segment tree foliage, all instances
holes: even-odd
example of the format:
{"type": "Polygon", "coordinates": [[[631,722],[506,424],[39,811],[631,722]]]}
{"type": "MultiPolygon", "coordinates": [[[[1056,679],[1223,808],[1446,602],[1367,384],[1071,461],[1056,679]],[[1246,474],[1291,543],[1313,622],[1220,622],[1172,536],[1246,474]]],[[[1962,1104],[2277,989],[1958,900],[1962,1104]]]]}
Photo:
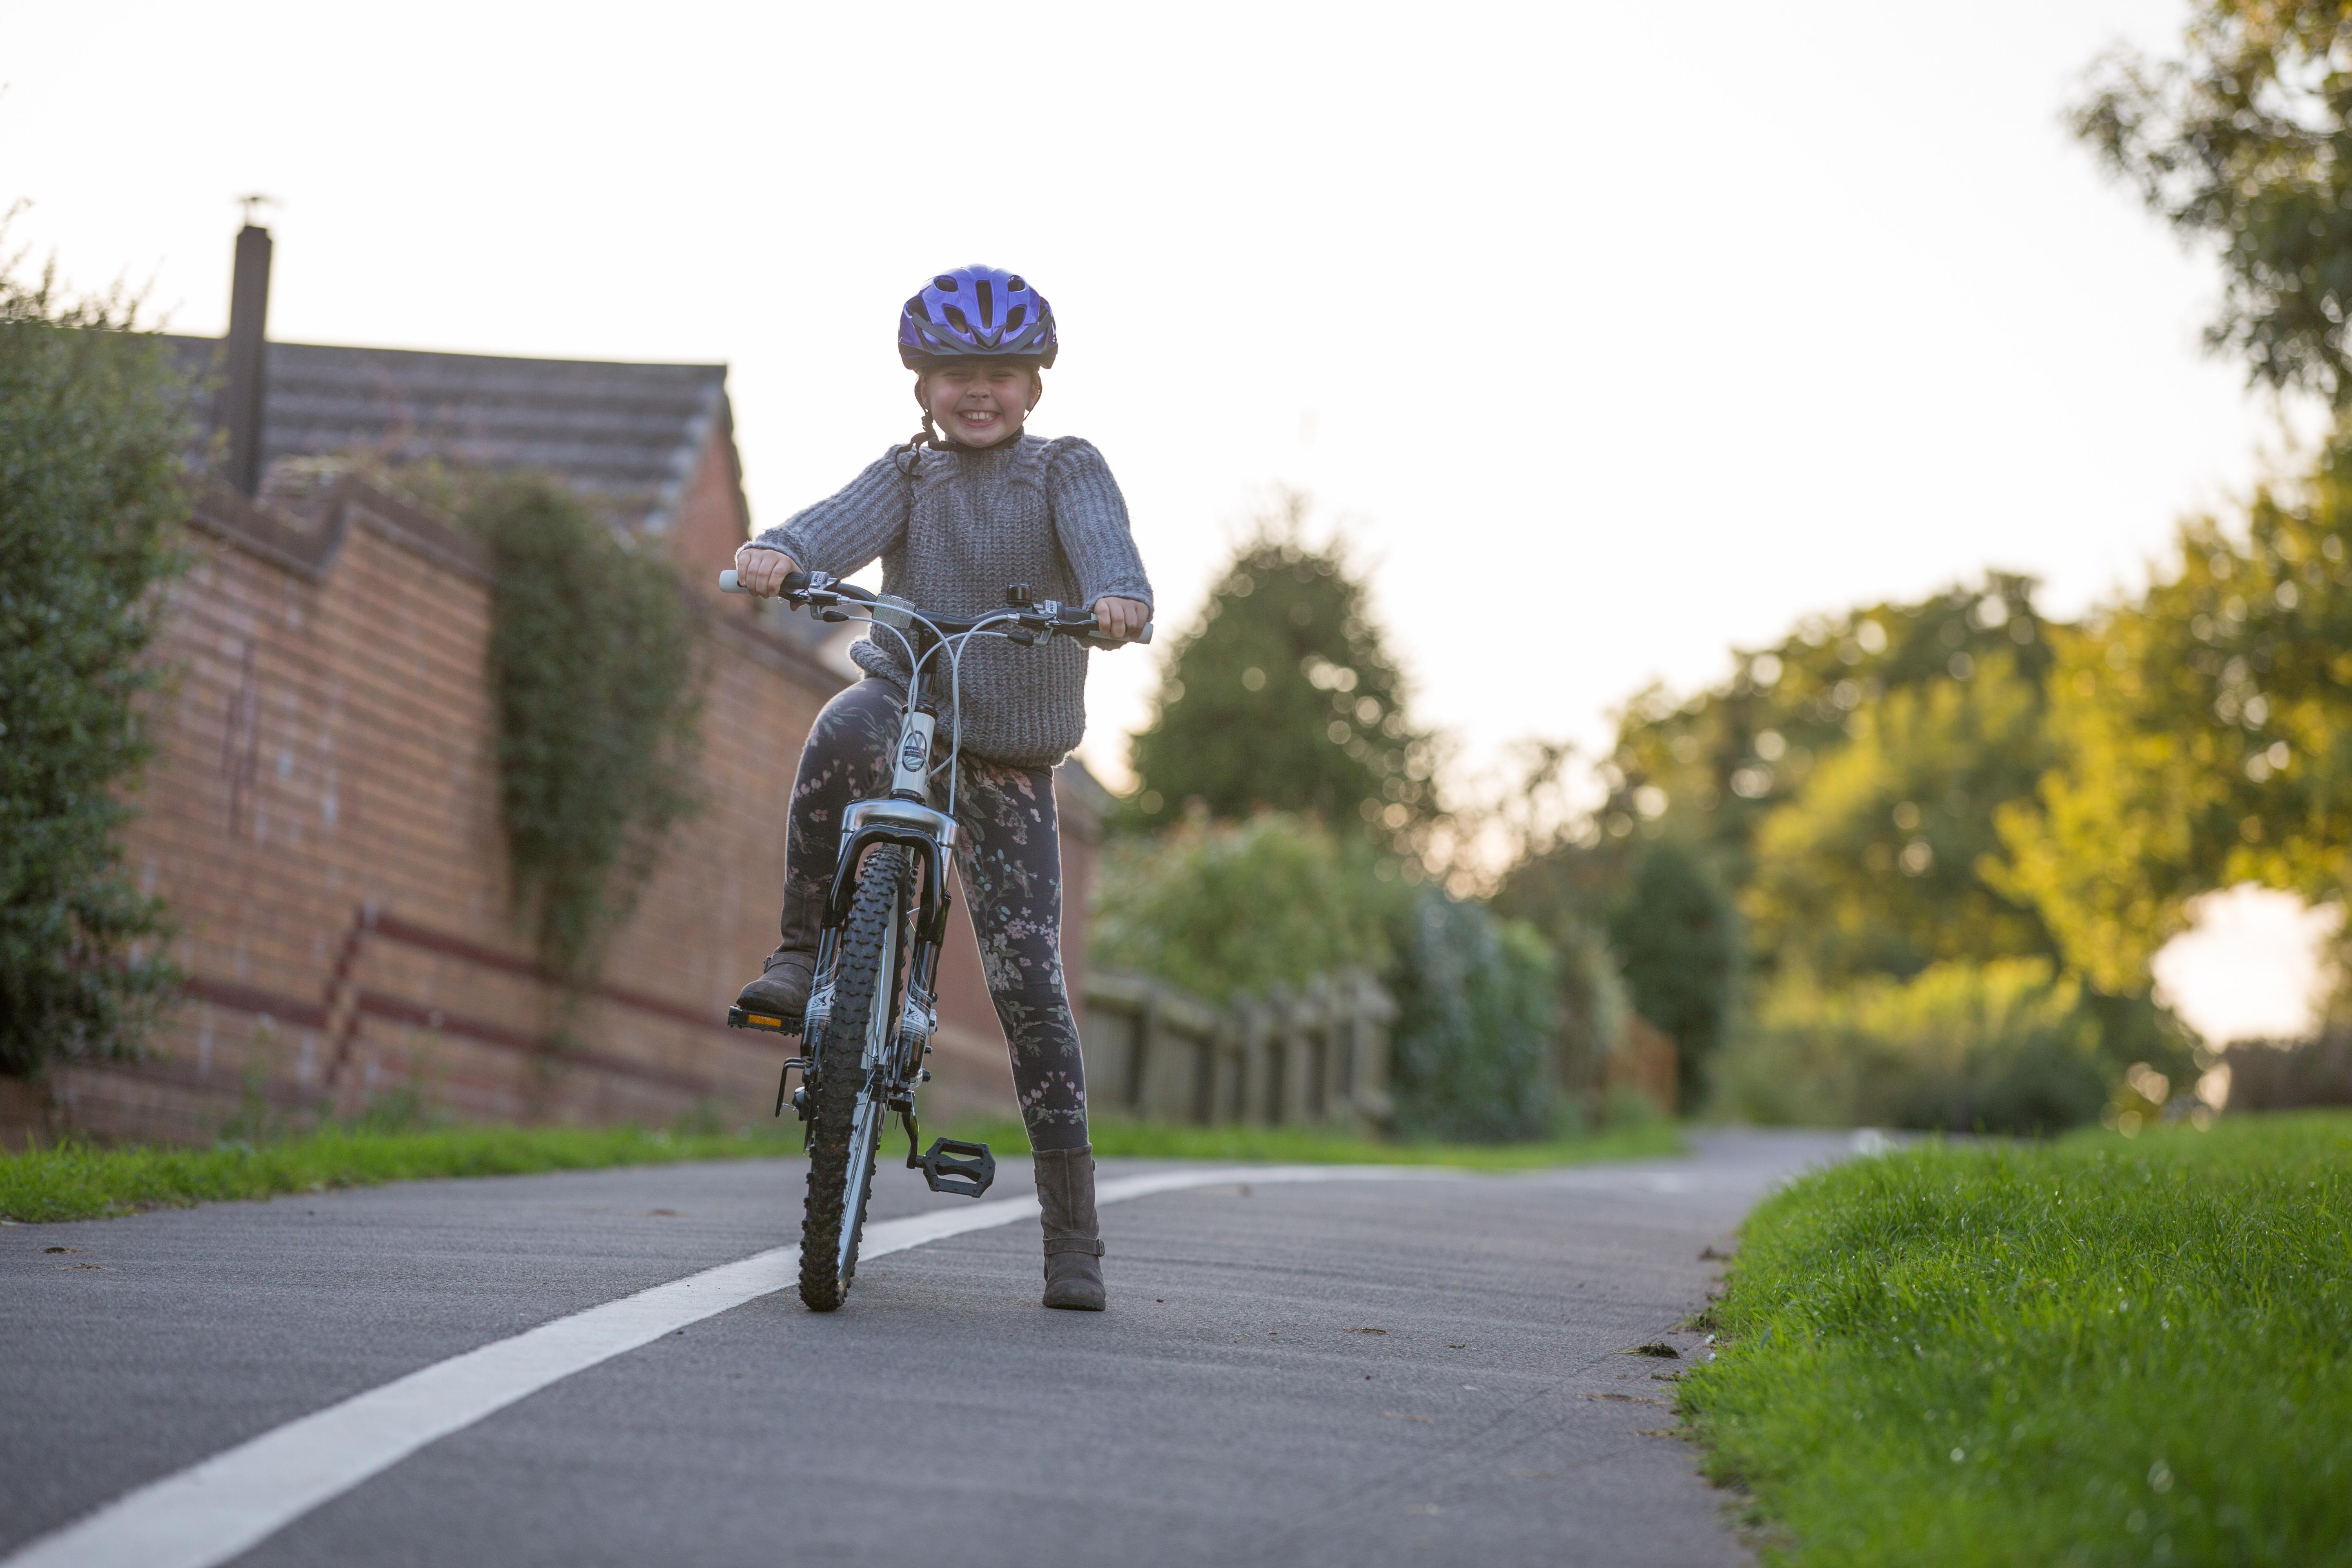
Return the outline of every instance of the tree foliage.
{"type": "Polygon", "coordinates": [[[1560,1081],[1581,1090],[1596,1089],[1606,1073],[1606,1057],[1622,1043],[1625,1014],[1635,1015],[1675,1040],[1679,1100],[1685,1106],[1699,1103],[1709,1059],[1727,1037],[1748,964],[1737,906],[1710,861],[1714,852],[1675,834],[1631,839],[1560,840],[1509,868],[1494,896],[1495,911],[1540,932],[1558,957],[1561,984],[1560,1081]]]}
{"type": "Polygon", "coordinates": [[[1564,921],[1608,930],[1640,1016],[1677,1040],[1687,1097],[1697,1097],[1707,1060],[1730,1031],[1745,972],[1795,961],[1825,976],[1915,973],[1940,957],[2050,951],[2031,906],[1984,880],[1982,858],[2001,848],[1994,816],[2002,804],[2029,795],[2040,764],[2041,678],[2051,654],[2029,578],[1992,573],[1979,584],[1808,620],[1770,647],[1736,651],[1730,679],[1683,700],[1654,687],[1630,702],[1601,773],[1606,801],[1576,829],[1536,844],[1504,878],[1497,906],[1550,931],[1564,921]]]}
{"type": "Polygon", "coordinates": [[[1554,1043],[1552,1079],[1587,1111],[1599,1110],[1610,1059],[1623,1045],[1633,1004],[1615,953],[1602,928],[1606,917],[1577,874],[1590,858],[1572,850],[1523,860],[1507,873],[1490,903],[1495,914],[1525,926],[1539,936],[1554,955],[1558,975],[1558,1024],[1554,1043]]]}
{"type": "Polygon", "coordinates": [[[2352,303],[2352,8],[2339,0],[2197,0],[2180,58],[2153,60],[2126,50],[2109,56],[2095,72],[2091,93],[2074,113],[2075,131],[2184,238],[2209,241],[2218,249],[2226,283],[2221,310],[2207,333],[2211,347],[2242,353],[2257,383],[2317,391],[2340,408],[2352,401],[2344,331],[2352,303]]]}
{"type": "Polygon", "coordinates": [[[1408,847],[1437,813],[1433,744],[1407,721],[1403,678],[1369,610],[1366,587],[1342,541],[1311,546],[1303,537],[1306,501],[1292,494],[1239,550],[1213,587],[1201,619],[1174,644],[1151,723],[1135,737],[1132,759],[1139,782],[1133,820],[1145,826],[1169,822],[1193,800],[1217,817],[1239,817],[1256,808],[1315,814],[1331,822],[1362,822],[1391,843],[1408,847]]]}
{"type": "Polygon", "coordinates": [[[1799,969],[1787,972],[1763,997],[1755,1020],[1721,1064],[1717,1104],[1743,1117],[1768,1122],[1863,1124],[1949,1131],[2032,1134],[2080,1124],[2098,1116],[2120,1064],[2105,1059],[2100,1022],[2079,979],[2063,976],[2046,958],[2001,958],[1980,963],[1966,960],[1941,962],[1905,980],[1880,974],[1826,988],[1799,969]]]}
{"type": "Polygon", "coordinates": [[[1759,823],[1753,847],[1754,879],[1743,902],[1758,942],[1777,965],[1794,963],[1831,984],[1872,973],[1906,978],[1937,961],[2052,954],[2053,942],[2032,905],[2001,889],[1996,811],[2029,797],[2049,757],[2041,686],[2017,675],[2014,651],[1996,647],[1974,666],[1969,679],[1907,682],[1854,711],[1846,743],[1823,754],[1800,787],[1759,823]]]}
{"type": "MultiPolygon", "coordinates": [[[[1595,824],[1611,838],[1675,832],[1709,847],[1731,886],[1742,889],[1753,879],[1754,838],[1765,817],[1797,796],[1818,766],[1850,744],[1868,721],[1856,716],[1899,693],[1968,682],[1989,659],[2038,689],[2050,654],[2029,577],[1993,572],[1979,586],[1957,586],[1913,603],[1885,603],[1808,620],[1771,647],[1736,651],[1730,679],[1682,700],[1656,687],[1636,696],[1621,717],[1617,744],[1601,772],[1610,795],[1595,824]]],[[[1972,806],[1989,837],[1996,799],[1979,799],[1972,806]]]]}
{"type": "Polygon", "coordinates": [[[1742,940],[1737,909],[1701,850],[1678,838],[1667,837],[1650,845],[1635,870],[1627,895],[1609,911],[1606,927],[1636,1014],[1673,1038],[1677,1047],[1677,1088],[1681,1104],[1697,1105],[1705,1093],[1709,1062],[1722,1045],[1732,1018],[1743,966],[1742,940]]]}
{"type": "Polygon", "coordinates": [[[2182,526],[2171,562],[2140,599],[2117,605],[2062,637],[2050,686],[2057,763],[2033,798],[2005,808],[2000,827],[2015,858],[2006,885],[2038,904],[2071,962],[2112,993],[2145,989],[2151,955],[2186,923],[2186,903],[2199,893],[2249,879],[2318,899],[2344,898],[2352,868],[2352,450],[2339,442],[2299,496],[2260,491],[2239,534],[2207,518],[2182,526]]]}
{"type": "Polygon", "coordinates": [[[1351,967],[1384,975],[1392,970],[1391,932],[1410,899],[1406,889],[1375,874],[1369,847],[1339,838],[1312,820],[1263,812],[1239,824],[1217,824],[1197,816],[1160,837],[1116,839],[1108,848],[1096,882],[1090,952],[1097,963],[1153,974],[1208,1000],[1222,1002],[1351,967]]]}
{"type": "Polygon", "coordinates": [[[165,908],[123,874],[114,832],[132,812],[122,797],[149,752],[139,700],[165,677],[147,658],[163,601],[160,585],[177,567],[176,528],[185,512],[182,480],[183,393],[152,334],[136,330],[133,309],[116,300],[78,302],[62,298],[50,273],[32,284],[0,268],[0,1071],[34,1074],[56,1059],[128,1053],[178,981],[157,940],[169,930],[165,908]]]}
{"type": "Polygon", "coordinates": [[[1391,1076],[1399,1131],[1406,1135],[1469,1142],[1499,1142],[1539,1138],[1552,1127],[1553,1096],[1549,1063],[1558,1024],[1559,982],[1556,959],[1542,937],[1528,925],[1498,920],[1484,906],[1428,889],[1414,900],[1398,944],[1401,963],[1391,982],[1401,1009],[1393,1034],[1391,1076]]]}
{"type": "Polygon", "coordinates": [[[544,964],[573,976],[593,970],[603,938],[627,915],[668,834],[695,806],[700,706],[692,609],[673,569],[656,551],[634,549],[568,489],[550,479],[525,476],[484,483],[467,506],[467,520],[489,542],[494,563],[491,664],[499,712],[500,800],[518,909],[532,931],[544,964]]]}
{"type": "MultiPolygon", "coordinates": [[[[1262,812],[1241,823],[1218,823],[1200,815],[1160,837],[1135,836],[1111,847],[1096,886],[1092,952],[1097,963],[1149,973],[1212,1001],[1228,1001],[1350,967],[1370,969],[1396,997],[1401,1011],[1391,1038],[1398,1131],[1405,1135],[1488,1141],[1542,1136],[1551,1130],[1551,1056],[1560,1027],[1561,984],[1549,947],[1535,930],[1403,880],[1360,837],[1336,833],[1314,817],[1262,812]]],[[[1573,1020],[1591,1033],[1616,1027],[1613,1016],[1573,1020]]],[[[1592,1005],[1612,1006],[1616,993],[1601,987],[1592,1005]]]]}

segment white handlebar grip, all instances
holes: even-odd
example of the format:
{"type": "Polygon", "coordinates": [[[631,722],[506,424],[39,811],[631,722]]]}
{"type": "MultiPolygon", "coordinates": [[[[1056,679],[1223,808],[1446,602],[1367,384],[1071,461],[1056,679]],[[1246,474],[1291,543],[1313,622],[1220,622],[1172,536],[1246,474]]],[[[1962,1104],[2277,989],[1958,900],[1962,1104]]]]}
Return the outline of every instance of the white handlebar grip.
{"type": "Polygon", "coordinates": [[[748,592],[739,582],[737,572],[731,568],[722,570],[719,575],[719,585],[722,592],[730,594],[743,594],[748,592]]]}

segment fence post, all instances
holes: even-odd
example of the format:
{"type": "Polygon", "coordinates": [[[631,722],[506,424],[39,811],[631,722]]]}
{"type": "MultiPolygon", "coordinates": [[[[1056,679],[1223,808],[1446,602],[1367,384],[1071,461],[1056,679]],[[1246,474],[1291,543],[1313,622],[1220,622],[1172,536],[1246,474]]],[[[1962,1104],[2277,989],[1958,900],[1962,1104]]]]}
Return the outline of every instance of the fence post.
{"type": "Polygon", "coordinates": [[[1309,981],[1302,991],[1298,1005],[1300,1033],[1307,1056],[1305,1120],[1320,1124],[1331,1121],[1341,1108],[1338,1089],[1338,1007],[1330,977],[1319,974],[1309,981]]]}
{"type": "Polygon", "coordinates": [[[1210,1048],[1212,1069],[1210,1099],[1206,1121],[1212,1126],[1242,1121],[1246,1087],[1246,1060],[1244,1049],[1243,1030],[1236,1009],[1227,1008],[1221,1017],[1210,1048]]]}
{"type": "Polygon", "coordinates": [[[1348,1047],[1350,1061],[1348,1102],[1352,1120],[1366,1131],[1384,1131],[1393,1119],[1394,1106],[1388,1090],[1390,1058],[1389,1027],[1397,1012],[1395,1002],[1367,973],[1353,970],[1342,977],[1349,1002],[1348,1047]]]}
{"type": "Polygon", "coordinates": [[[1264,995],[1213,1007],[1147,977],[1095,970],[1086,981],[1091,1026],[1082,1046],[1098,1104],[1145,1119],[1202,1123],[1328,1124],[1368,1131],[1384,1128],[1391,1120],[1388,1027],[1396,1004],[1370,974],[1351,967],[1314,978],[1299,988],[1272,985],[1264,995]]]}
{"type": "Polygon", "coordinates": [[[1273,1016],[1275,1036],[1279,1042],[1278,1094],[1275,1119],[1278,1124],[1294,1124],[1312,1121],[1312,1105],[1310,1100],[1312,1063],[1308,1041],[1301,1026],[1302,1007],[1297,994],[1286,985],[1269,988],[1269,1003],[1273,1016]]]}
{"type": "Polygon", "coordinates": [[[1273,1053],[1269,1046],[1270,1026],[1266,1006],[1261,999],[1241,998],[1232,1008],[1239,1041],[1238,1051],[1242,1092],[1239,1120],[1252,1125],[1266,1125],[1273,1120],[1276,1093],[1273,1053]]]}

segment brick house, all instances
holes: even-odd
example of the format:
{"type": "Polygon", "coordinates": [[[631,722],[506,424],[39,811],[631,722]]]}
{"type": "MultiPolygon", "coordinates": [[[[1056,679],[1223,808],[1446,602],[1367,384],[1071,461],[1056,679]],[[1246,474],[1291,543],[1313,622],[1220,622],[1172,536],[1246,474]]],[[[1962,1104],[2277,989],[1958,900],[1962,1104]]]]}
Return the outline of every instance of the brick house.
{"type": "MultiPolygon", "coordinates": [[[[412,1088],[433,1108],[465,1117],[666,1124],[707,1107],[731,1127],[768,1115],[785,1043],[722,1026],[734,991],[772,943],[783,851],[781,818],[801,744],[818,708],[852,677],[829,628],[715,592],[715,577],[749,530],[722,366],[599,363],[265,342],[268,238],[251,227],[240,238],[236,302],[228,340],[174,340],[175,351],[215,373],[226,458],[190,518],[196,563],[173,587],[158,653],[177,676],[152,724],[158,748],[123,839],[127,866],[173,909],[188,995],[140,1062],[61,1068],[51,1084],[54,1120],[106,1137],[204,1139],[256,1096],[281,1111],[352,1113],[388,1091],[412,1088]],[[487,554],[468,534],[414,500],[320,459],[360,450],[393,466],[426,458],[552,473],[642,537],[661,540],[694,584],[708,686],[702,812],[677,832],[592,988],[568,993],[542,975],[511,915],[497,797],[487,554]]],[[[967,922],[959,919],[945,965],[930,1111],[1013,1112],[1010,1074],[967,922]]],[[[1083,910],[1099,831],[1101,790],[1073,763],[1060,777],[1069,908],[1083,910]]],[[[1083,991],[1084,921],[1070,921],[1065,954],[1074,995],[1083,991]]]]}

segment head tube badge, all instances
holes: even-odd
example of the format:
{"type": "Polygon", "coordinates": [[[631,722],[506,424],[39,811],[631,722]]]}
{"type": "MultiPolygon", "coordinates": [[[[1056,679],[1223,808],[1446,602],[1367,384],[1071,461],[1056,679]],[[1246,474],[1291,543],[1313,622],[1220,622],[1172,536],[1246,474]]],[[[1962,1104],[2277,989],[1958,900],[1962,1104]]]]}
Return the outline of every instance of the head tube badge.
{"type": "Polygon", "coordinates": [[[894,792],[910,793],[919,797],[928,794],[929,763],[936,730],[936,721],[932,715],[918,710],[907,715],[902,730],[893,784],[894,792]]]}

